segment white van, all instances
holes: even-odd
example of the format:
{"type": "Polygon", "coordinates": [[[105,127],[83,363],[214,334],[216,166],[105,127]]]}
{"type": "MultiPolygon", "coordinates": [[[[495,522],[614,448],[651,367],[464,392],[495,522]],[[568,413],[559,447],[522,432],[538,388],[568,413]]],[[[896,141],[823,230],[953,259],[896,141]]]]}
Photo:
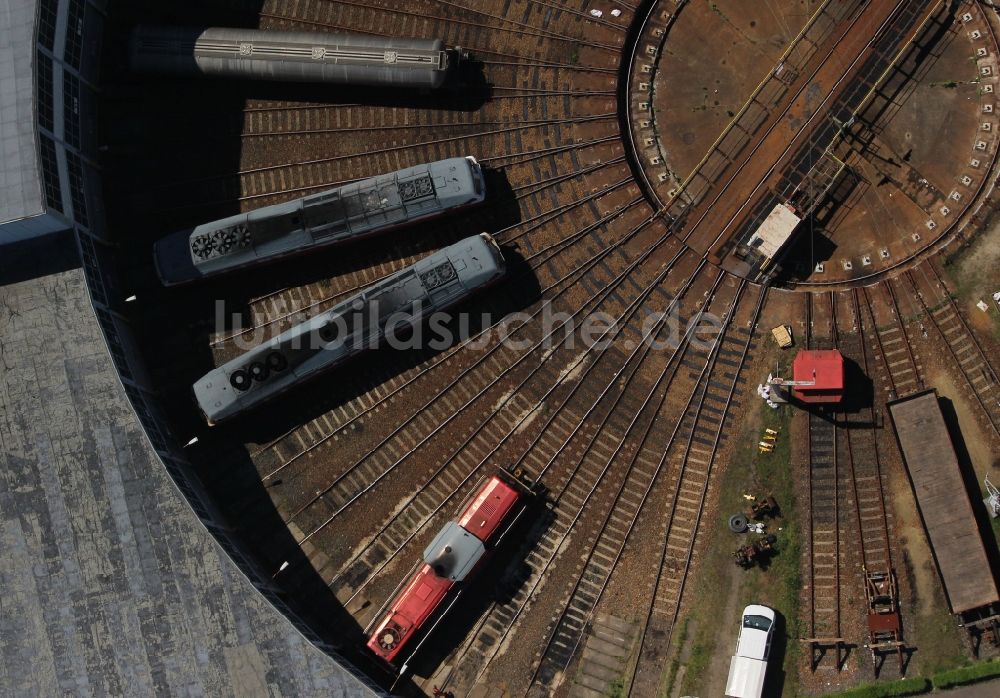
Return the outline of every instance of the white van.
{"type": "Polygon", "coordinates": [[[766,606],[758,605],[749,605],[744,609],[736,654],[732,657],[725,695],[734,698],[760,698],[763,690],[776,612],[766,606]]]}

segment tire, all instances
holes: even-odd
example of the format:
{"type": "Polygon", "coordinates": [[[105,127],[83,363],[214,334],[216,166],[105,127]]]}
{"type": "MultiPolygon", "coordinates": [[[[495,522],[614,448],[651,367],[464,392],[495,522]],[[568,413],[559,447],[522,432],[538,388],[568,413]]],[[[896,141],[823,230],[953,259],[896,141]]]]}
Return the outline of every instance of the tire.
{"type": "Polygon", "coordinates": [[[729,527],[732,532],[737,533],[743,533],[747,531],[748,527],[748,519],[743,513],[733,514],[729,519],[729,527]]]}

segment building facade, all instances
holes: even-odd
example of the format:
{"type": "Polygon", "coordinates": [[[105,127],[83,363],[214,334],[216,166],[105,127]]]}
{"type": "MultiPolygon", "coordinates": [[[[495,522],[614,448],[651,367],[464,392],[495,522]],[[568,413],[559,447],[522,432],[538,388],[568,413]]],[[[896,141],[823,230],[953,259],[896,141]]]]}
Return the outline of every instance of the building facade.
{"type": "Polygon", "coordinates": [[[91,211],[100,207],[87,182],[96,178],[97,170],[93,157],[96,150],[95,123],[86,117],[95,113],[101,25],[106,2],[99,0],[0,0],[0,9],[6,18],[0,25],[0,137],[3,149],[3,163],[0,167],[0,245],[91,224],[91,211]]]}

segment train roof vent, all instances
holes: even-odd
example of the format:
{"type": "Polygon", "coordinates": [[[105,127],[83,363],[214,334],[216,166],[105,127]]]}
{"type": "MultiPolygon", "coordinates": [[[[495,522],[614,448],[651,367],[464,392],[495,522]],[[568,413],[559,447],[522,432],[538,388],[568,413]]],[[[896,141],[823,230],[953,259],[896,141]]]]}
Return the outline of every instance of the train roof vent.
{"type": "Polygon", "coordinates": [[[380,647],[385,651],[391,651],[398,645],[401,640],[401,634],[396,626],[389,625],[378,632],[377,640],[380,647]]]}
{"type": "Polygon", "coordinates": [[[250,388],[252,381],[248,372],[242,369],[237,369],[230,374],[229,379],[231,386],[239,392],[244,392],[250,388]]]}
{"type": "Polygon", "coordinates": [[[402,181],[398,183],[398,189],[401,200],[405,203],[429,196],[435,193],[433,182],[429,174],[407,181],[402,181]]]}
{"type": "Polygon", "coordinates": [[[431,291],[447,284],[451,282],[457,278],[457,272],[449,260],[432,268],[427,271],[420,274],[420,279],[426,290],[431,291]]]}
{"type": "Polygon", "coordinates": [[[251,233],[246,225],[241,224],[191,236],[190,245],[191,252],[196,259],[206,260],[228,254],[235,250],[244,249],[252,245],[253,238],[251,233]]]}
{"type": "Polygon", "coordinates": [[[485,520],[490,520],[497,513],[500,497],[491,494],[483,501],[481,503],[477,513],[476,519],[485,520]]]}
{"type": "Polygon", "coordinates": [[[462,581],[473,569],[485,553],[485,548],[481,540],[460,526],[452,520],[444,526],[423,553],[424,562],[432,568],[437,576],[455,581],[462,581]]]}

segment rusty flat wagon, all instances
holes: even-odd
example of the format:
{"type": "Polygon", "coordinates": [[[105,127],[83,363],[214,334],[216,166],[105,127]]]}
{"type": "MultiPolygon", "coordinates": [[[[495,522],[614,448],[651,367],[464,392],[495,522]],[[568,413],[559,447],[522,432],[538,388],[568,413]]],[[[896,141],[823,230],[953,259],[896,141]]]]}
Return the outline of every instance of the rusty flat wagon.
{"type": "Polygon", "coordinates": [[[948,428],[940,407],[936,390],[932,389],[889,403],[889,409],[923,524],[927,533],[952,613],[960,615],[989,607],[1000,602],[994,577],[948,428]]]}

